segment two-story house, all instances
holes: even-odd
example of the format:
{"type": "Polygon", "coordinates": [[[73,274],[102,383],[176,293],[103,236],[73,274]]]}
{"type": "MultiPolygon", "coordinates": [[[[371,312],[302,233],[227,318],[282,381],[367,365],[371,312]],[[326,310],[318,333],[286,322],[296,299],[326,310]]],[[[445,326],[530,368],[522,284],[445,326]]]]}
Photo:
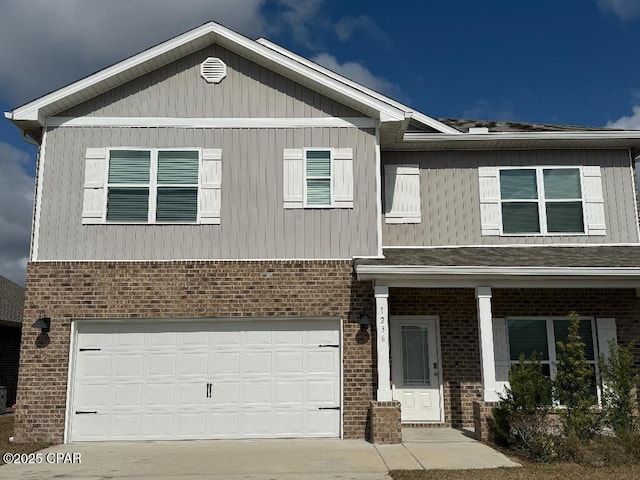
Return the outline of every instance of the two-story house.
{"type": "Polygon", "coordinates": [[[512,124],[476,124],[431,118],[262,39],[254,41],[214,23],[208,23],[8,112],[5,116],[40,144],[31,255],[28,269],[16,425],[16,440],[76,441],[302,437],[370,438],[379,442],[399,442],[401,424],[472,427],[496,398],[520,352],[542,351],[548,375],[555,375],[555,342],[566,334],[568,312],[578,311],[598,392],[599,376],[596,358],[613,338],[625,343],[640,336],[640,243],[633,162],[640,151],[640,132],[512,124]]]}

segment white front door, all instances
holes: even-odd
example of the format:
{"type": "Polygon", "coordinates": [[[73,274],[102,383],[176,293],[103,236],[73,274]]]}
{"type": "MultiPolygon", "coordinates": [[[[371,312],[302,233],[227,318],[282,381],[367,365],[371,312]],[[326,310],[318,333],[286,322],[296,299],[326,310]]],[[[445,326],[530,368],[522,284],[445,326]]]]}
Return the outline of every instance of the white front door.
{"type": "Polygon", "coordinates": [[[78,326],[72,388],[69,439],[73,441],[210,439],[218,438],[339,437],[341,410],[340,363],[340,332],[337,320],[296,320],[174,321],[80,322],[78,326]]]}
{"type": "Polygon", "coordinates": [[[406,422],[442,422],[441,395],[441,388],[438,321],[436,317],[398,316],[390,318],[391,330],[391,349],[393,397],[401,403],[401,421],[406,422]]]}

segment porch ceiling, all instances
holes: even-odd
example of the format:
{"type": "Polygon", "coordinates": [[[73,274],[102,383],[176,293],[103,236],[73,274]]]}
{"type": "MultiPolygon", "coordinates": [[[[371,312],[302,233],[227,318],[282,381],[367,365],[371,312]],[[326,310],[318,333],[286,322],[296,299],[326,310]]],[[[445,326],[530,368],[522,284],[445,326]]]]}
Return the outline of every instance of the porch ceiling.
{"type": "Polygon", "coordinates": [[[365,258],[355,260],[355,269],[359,280],[373,280],[378,283],[393,286],[458,287],[492,286],[502,288],[508,287],[563,288],[579,287],[598,288],[640,288],[640,246],[532,246],[434,248],[386,248],[383,252],[384,258],[375,259],[365,258]]]}

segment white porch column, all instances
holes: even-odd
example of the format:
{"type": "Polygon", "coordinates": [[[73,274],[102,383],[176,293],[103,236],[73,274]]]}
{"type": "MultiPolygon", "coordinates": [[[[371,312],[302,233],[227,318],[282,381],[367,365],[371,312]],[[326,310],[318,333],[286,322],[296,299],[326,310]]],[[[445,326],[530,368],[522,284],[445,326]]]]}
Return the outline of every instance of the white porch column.
{"type": "Polygon", "coordinates": [[[376,399],[379,401],[392,401],[392,394],[390,382],[389,329],[388,306],[389,286],[375,286],[376,312],[377,346],[377,358],[378,386],[376,399]]]}
{"type": "Polygon", "coordinates": [[[492,293],[490,287],[476,287],[476,293],[479,331],[480,349],[481,364],[483,391],[483,401],[499,401],[497,390],[495,371],[495,365],[492,318],[491,303],[492,293]]]}

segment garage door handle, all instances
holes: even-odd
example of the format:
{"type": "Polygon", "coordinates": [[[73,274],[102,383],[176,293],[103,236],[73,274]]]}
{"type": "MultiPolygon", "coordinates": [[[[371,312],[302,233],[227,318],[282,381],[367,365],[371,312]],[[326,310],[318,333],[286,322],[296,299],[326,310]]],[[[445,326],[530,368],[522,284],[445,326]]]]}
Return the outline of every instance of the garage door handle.
{"type": "Polygon", "coordinates": [[[99,412],[95,411],[75,411],[75,414],[96,414],[99,412]]]}
{"type": "Polygon", "coordinates": [[[101,349],[99,348],[80,348],[79,350],[80,352],[87,351],[101,351],[101,349]]]}
{"type": "Polygon", "coordinates": [[[339,344],[322,344],[318,346],[321,348],[339,348],[339,344]]]}
{"type": "Polygon", "coordinates": [[[319,410],[340,410],[341,407],[319,407],[319,410]]]}

